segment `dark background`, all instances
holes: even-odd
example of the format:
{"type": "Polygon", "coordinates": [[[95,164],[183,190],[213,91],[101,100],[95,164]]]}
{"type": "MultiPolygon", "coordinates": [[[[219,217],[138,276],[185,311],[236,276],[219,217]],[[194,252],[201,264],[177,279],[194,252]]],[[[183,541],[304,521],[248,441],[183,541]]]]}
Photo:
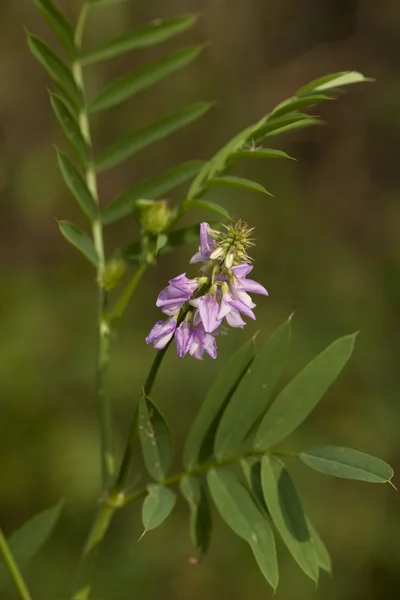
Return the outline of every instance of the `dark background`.
{"type": "MultiPolygon", "coordinates": [[[[202,14],[193,30],[167,43],[85,69],[85,77],[92,94],[111,79],[161,55],[171,48],[210,41],[197,62],[93,121],[95,147],[100,150],[117,137],[196,100],[217,100],[216,106],[206,117],[100,177],[100,196],[104,203],[136,182],[184,160],[208,157],[232,136],[313,78],[339,70],[360,70],[377,82],[349,87],[346,96],[317,108],[328,124],[279,138],[277,144],[299,160],[241,166],[237,174],[255,178],[275,194],[273,198],[239,191],[218,191],[209,196],[257,228],[254,276],[266,286],[271,296],[258,299],[257,321],[219,341],[219,361],[178,360],[170,351],[153,392],[174,430],[178,458],[185,435],[208,386],[233,349],[259,329],[259,343],[295,309],[292,357],[286,376],[296,371],[334,338],[360,329],[355,354],[339,381],[287,446],[294,450],[323,442],[351,446],[381,457],[396,467],[399,461],[399,396],[400,204],[399,200],[400,88],[400,4],[394,0],[318,0],[212,0],[129,1],[92,10],[84,40],[87,49],[151,19],[194,11],[202,14]]],[[[57,170],[53,143],[64,144],[48,102],[49,79],[27,51],[23,27],[54,41],[30,0],[2,1],[0,10],[0,157],[1,239],[0,364],[1,400],[0,441],[0,507],[2,524],[7,534],[36,512],[65,498],[65,509],[53,537],[26,572],[34,597],[52,600],[68,596],[77,559],[98,494],[100,478],[97,409],[93,391],[96,303],[93,269],[60,237],[55,219],[64,218],[85,225],[57,170]]],[[[397,597],[400,582],[399,559],[400,516],[397,495],[390,487],[329,479],[293,463],[291,471],[302,492],[303,502],[333,555],[333,578],[322,575],[317,591],[279,543],[281,581],[276,600],[377,600],[397,597]]],[[[188,537],[186,506],[182,500],[167,524],[137,542],[141,532],[139,504],[118,514],[100,556],[94,598],[124,600],[139,598],[262,600],[273,596],[246,547],[217,517],[210,556],[198,567],[187,564],[191,550],[188,537]]],[[[171,277],[185,270],[195,247],[185,247],[178,253],[160,259],[158,266],[148,272],[115,337],[109,383],[121,452],[136,398],[155,353],[143,340],[159,313],[154,304],[157,293],[171,277]]],[[[133,219],[107,229],[107,252],[138,235],[133,219]]],[[[80,2],[62,2],[67,14],[75,20],[80,2]]],[[[173,202],[183,198],[184,188],[170,195],[173,202]]],[[[204,214],[191,215],[186,222],[197,222],[204,214]]],[[[1,597],[14,598],[12,589],[1,597]]]]}

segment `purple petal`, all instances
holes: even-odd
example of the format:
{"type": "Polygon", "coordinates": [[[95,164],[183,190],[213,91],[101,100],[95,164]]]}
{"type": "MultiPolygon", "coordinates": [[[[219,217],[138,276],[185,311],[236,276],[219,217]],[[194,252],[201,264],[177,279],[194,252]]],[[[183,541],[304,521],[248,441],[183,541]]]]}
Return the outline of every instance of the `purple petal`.
{"type": "Polygon", "coordinates": [[[194,332],[190,324],[186,322],[182,322],[176,330],[175,335],[175,339],[178,357],[181,358],[185,356],[188,352],[192,341],[193,340],[194,332]]]}
{"type": "Polygon", "coordinates": [[[215,297],[211,295],[207,295],[200,298],[200,300],[198,304],[198,308],[205,332],[210,333],[216,329],[220,325],[221,321],[218,317],[219,305],[215,297]]]}
{"type": "Polygon", "coordinates": [[[202,222],[200,225],[200,252],[204,258],[208,258],[209,254],[213,251],[211,246],[213,242],[208,234],[209,224],[206,222],[202,222]]]}
{"type": "Polygon", "coordinates": [[[173,316],[180,311],[183,306],[186,302],[176,302],[176,303],[163,306],[161,309],[163,313],[169,316],[173,316]]]}
{"type": "Polygon", "coordinates": [[[158,321],[153,327],[149,334],[146,338],[146,343],[154,343],[154,349],[160,349],[164,348],[166,344],[170,341],[175,331],[176,327],[176,319],[169,319],[166,321],[158,321]]]}
{"type": "Polygon", "coordinates": [[[199,336],[195,333],[192,340],[189,350],[190,355],[199,360],[203,360],[203,355],[204,349],[201,343],[199,336]]]}
{"type": "Polygon", "coordinates": [[[220,321],[221,320],[229,313],[231,309],[229,303],[230,300],[232,300],[231,296],[228,294],[224,294],[222,298],[219,311],[217,317],[220,321]]]}
{"type": "Polygon", "coordinates": [[[186,273],[184,273],[170,280],[169,283],[172,286],[180,290],[186,294],[192,295],[197,286],[197,279],[190,279],[186,277],[186,273]]]}
{"type": "Polygon", "coordinates": [[[203,347],[204,349],[211,358],[216,359],[217,357],[217,346],[215,338],[210,334],[206,333],[204,338],[203,341],[203,347]]]}
{"type": "Polygon", "coordinates": [[[178,302],[184,303],[189,299],[188,294],[170,285],[169,285],[160,292],[156,302],[156,306],[161,307],[170,304],[178,302]]]}
{"type": "Polygon", "coordinates": [[[254,312],[244,303],[239,300],[233,300],[229,302],[230,306],[237,310],[241,313],[250,318],[254,320],[256,319],[254,312]]]}
{"type": "Polygon", "coordinates": [[[203,257],[200,251],[199,251],[191,258],[189,262],[192,264],[194,263],[203,262],[203,257]]]}
{"type": "Polygon", "coordinates": [[[235,300],[238,300],[244,304],[250,309],[255,308],[256,304],[252,301],[251,297],[241,288],[240,288],[233,285],[230,287],[230,291],[232,296],[235,300]]]}
{"type": "Polygon", "coordinates": [[[232,270],[237,278],[241,279],[247,276],[253,268],[253,266],[249,264],[243,264],[236,266],[232,267],[232,270]]]}
{"type": "Polygon", "coordinates": [[[242,289],[248,292],[260,294],[267,296],[268,296],[268,293],[266,289],[259,283],[253,280],[247,279],[241,279],[242,289]]]}
{"type": "Polygon", "coordinates": [[[243,328],[246,324],[241,317],[239,312],[234,308],[232,307],[230,312],[226,315],[226,320],[228,324],[232,327],[237,328],[243,328]]]}

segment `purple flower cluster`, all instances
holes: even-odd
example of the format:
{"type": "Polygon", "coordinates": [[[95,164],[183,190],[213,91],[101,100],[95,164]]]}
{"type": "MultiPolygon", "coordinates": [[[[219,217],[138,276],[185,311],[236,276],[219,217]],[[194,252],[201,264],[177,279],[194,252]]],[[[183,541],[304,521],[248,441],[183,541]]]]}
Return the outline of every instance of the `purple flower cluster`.
{"type": "Polygon", "coordinates": [[[240,222],[234,226],[229,226],[226,233],[211,229],[208,223],[203,222],[200,227],[200,248],[190,261],[192,263],[203,262],[199,277],[189,280],[184,273],[169,281],[169,285],[160,292],[156,304],[169,318],[165,321],[157,321],[147,337],[145,342],[154,344],[154,348],[160,350],[175,336],[177,354],[181,358],[188,354],[198,359],[202,359],[205,350],[213,359],[217,357],[217,350],[215,336],[223,332],[223,321],[233,328],[243,328],[246,324],[242,316],[256,319],[253,310],[256,306],[247,292],[268,295],[266,289],[256,281],[246,278],[253,267],[249,264],[250,260],[245,249],[252,244],[249,238],[250,230],[240,222]]]}

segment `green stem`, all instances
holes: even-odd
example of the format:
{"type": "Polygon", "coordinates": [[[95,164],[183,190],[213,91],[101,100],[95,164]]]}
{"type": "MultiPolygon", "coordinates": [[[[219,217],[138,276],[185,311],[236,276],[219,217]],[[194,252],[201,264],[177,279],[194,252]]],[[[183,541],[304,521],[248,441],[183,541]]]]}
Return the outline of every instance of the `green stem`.
{"type": "MultiPolygon", "coordinates": [[[[92,224],[92,232],[95,249],[98,257],[97,277],[98,289],[98,337],[96,367],[96,394],[99,406],[100,417],[101,458],[103,490],[109,489],[112,484],[115,472],[112,431],[112,421],[111,406],[105,390],[105,379],[109,363],[110,347],[110,328],[107,307],[108,296],[102,285],[102,281],[105,264],[105,258],[102,223],[101,224],[100,212],[98,217],[92,224]]],[[[90,5],[89,3],[84,2],[79,15],[75,31],[75,44],[78,55],[72,66],[73,75],[76,83],[82,94],[83,100],[85,96],[85,90],[82,69],[79,59],[84,28],[90,5]]],[[[93,159],[86,165],[85,176],[88,187],[97,205],[99,205],[99,201],[97,185],[97,179],[93,159]]],[[[85,100],[79,114],[79,121],[81,132],[89,147],[92,148],[90,125],[85,100]]]]}
{"type": "MultiPolygon", "coordinates": [[[[293,453],[288,453],[277,451],[254,450],[250,450],[241,454],[232,455],[222,460],[208,463],[202,463],[192,469],[174,474],[161,482],[161,485],[168,487],[178,484],[183,477],[189,476],[197,476],[209,471],[211,469],[220,468],[231,465],[245,458],[252,457],[259,457],[269,455],[297,458],[297,454],[293,453]]],[[[147,492],[147,486],[146,486],[130,494],[126,494],[124,498],[124,505],[145,496],[147,492]]]]}
{"type": "Polygon", "coordinates": [[[4,562],[11,577],[18,592],[19,596],[22,600],[33,600],[13,556],[6,539],[1,529],[0,530],[0,553],[3,558],[4,562]]]}
{"type": "Polygon", "coordinates": [[[141,263],[135,272],[130,280],[126,285],[122,291],[117,301],[110,314],[110,323],[112,323],[123,315],[138,284],[147,267],[147,263],[141,263]]]}

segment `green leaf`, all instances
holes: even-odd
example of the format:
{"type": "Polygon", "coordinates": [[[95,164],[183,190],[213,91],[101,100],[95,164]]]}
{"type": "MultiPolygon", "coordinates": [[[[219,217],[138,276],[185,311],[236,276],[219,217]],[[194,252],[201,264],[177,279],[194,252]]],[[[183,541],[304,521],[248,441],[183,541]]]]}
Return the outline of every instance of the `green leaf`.
{"type": "Polygon", "coordinates": [[[190,208],[196,208],[206,210],[217,214],[225,219],[232,220],[227,210],[223,207],[215,203],[209,201],[201,200],[193,200],[189,200],[185,202],[185,207],[190,208]]]}
{"type": "Polygon", "coordinates": [[[117,105],[137,93],[153,85],[179,69],[187,65],[198,56],[202,49],[202,46],[192,46],[187,48],[176,50],[168,55],[141,68],[133,73],[123,77],[112,83],[95,98],[89,105],[89,111],[93,113],[117,105]]]}
{"type": "Polygon", "coordinates": [[[285,152],[280,150],[267,148],[259,148],[255,147],[254,149],[246,149],[237,151],[231,155],[231,160],[248,159],[284,159],[297,160],[285,152]]]}
{"type": "Polygon", "coordinates": [[[320,125],[323,123],[317,117],[309,116],[302,116],[299,112],[293,116],[289,114],[272,120],[268,122],[257,131],[255,133],[253,138],[257,141],[269,137],[278,135],[299,129],[309,127],[315,125],[320,125]]]}
{"type": "MultiPolygon", "coordinates": [[[[61,514],[63,503],[61,502],[56,505],[37,514],[30,519],[16,531],[12,534],[8,540],[9,547],[18,566],[23,569],[36,555],[49,538],[61,514]]],[[[0,589],[9,583],[9,574],[7,569],[0,559],[0,589]]]]}
{"type": "Polygon", "coordinates": [[[268,514],[268,512],[263,493],[261,479],[261,457],[249,456],[241,460],[240,463],[246,482],[258,506],[264,514],[268,514]]]}
{"type": "Polygon", "coordinates": [[[35,3],[52,29],[61,41],[71,56],[75,56],[74,29],[58,6],[56,6],[52,0],[35,0],[35,3]]]}
{"type": "Polygon", "coordinates": [[[73,105],[78,107],[82,105],[82,97],[74,81],[71,70],[65,62],[50,48],[38,37],[28,34],[27,39],[29,49],[35,57],[47,71],[52,79],[66,96],[71,101],[73,105]]]}
{"type": "Polygon", "coordinates": [[[190,511],[190,534],[191,540],[198,553],[201,559],[207,552],[210,544],[212,531],[212,517],[210,508],[203,483],[199,479],[189,476],[183,476],[180,481],[180,489],[182,494],[188,503],[190,511]]]}
{"type": "Polygon", "coordinates": [[[335,99],[325,94],[311,94],[301,97],[295,96],[284,101],[277,105],[273,110],[270,115],[269,119],[275,118],[297,110],[303,108],[307,108],[316,104],[327,101],[335,99]]]}
{"type": "Polygon", "coordinates": [[[217,376],[207,394],[198,412],[187,437],[184,448],[183,462],[187,470],[208,459],[212,453],[215,433],[221,418],[235,391],[248,369],[254,357],[254,341],[252,338],[237,350],[217,376]]]}
{"type": "Polygon", "coordinates": [[[394,474],[392,468],[382,460],[378,458],[350,448],[335,446],[323,446],[299,453],[299,458],[310,467],[323,474],[345,479],[350,479],[374,483],[385,483],[390,482],[394,474]]]}
{"type": "Polygon", "coordinates": [[[312,81],[299,90],[296,95],[298,96],[314,92],[329,90],[345,85],[356,83],[374,81],[371,79],[366,77],[359,72],[351,71],[345,71],[327,75],[312,81]]]}
{"type": "Polygon", "coordinates": [[[307,518],[307,523],[310,534],[310,541],[313,547],[317,561],[319,567],[325,571],[330,574],[332,573],[332,565],[330,556],[328,551],[323,541],[309,520],[307,518]]]}
{"type": "Polygon", "coordinates": [[[67,186],[76,199],[81,209],[91,221],[95,221],[99,215],[97,206],[84,180],[81,175],[73,164],[68,155],[57,149],[57,155],[59,167],[67,186]]]}
{"type": "Polygon", "coordinates": [[[353,351],[356,334],[339,338],[316,357],[285,387],[275,400],[262,420],[255,438],[255,449],[267,449],[275,445],[284,439],[298,427],[315,407],[330,386],[338,376],[350,357],[353,351]]]}
{"type": "MultiPolygon", "coordinates": [[[[172,168],[145,181],[139,183],[131,189],[120,196],[106,206],[102,212],[102,220],[103,224],[108,224],[113,223],[127,216],[133,212],[135,200],[144,198],[153,200],[163,196],[178,186],[195,176],[199,171],[204,163],[203,161],[193,160],[172,168]]],[[[199,234],[197,231],[197,238],[199,234]]]]}
{"type": "Polygon", "coordinates": [[[134,49],[148,47],[167,40],[191,27],[197,19],[197,15],[190,14],[166,20],[158,19],[139,27],[132,31],[88,53],[84,54],[81,60],[82,64],[87,64],[115,57],[134,49]]]}
{"type": "Polygon", "coordinates": [[[228,526],[240,537],[249,543],[258,564],[264,576],[275,590],[278,583],[278,567],[274,537],[267,519],[257,507],[247,490],[232,472],[225,469],[211,470],[207,473],[207,482],[213,499],[219,513],[228,526]]]}
{"type": "Polygon", "coordinates": [[[271,394],[281,374],[290,347],[290,318],[273,333],[266,342],[238,387],[225,411],[218,428],[215,440],[215,454],[220,459],[236,453],[240,448],[246,436],[254,424],[264,413],[271,401],[271,394]]]}
{"type": "Polygon", "coordinates": [[[83,163],[88,163],[90,159],[90,149],[83,137],[78,123],[75,117],[70,110],[68,106],[61,97],[55,94],[51,93],[50,96],[52,107],[66,137],[72,145],[83,163]]]}
{"type": "Polygon", "coordinates": [[[92,239],[84,232],[72,223],[65,220],[58,221],[60,231],[64,238],[78,250],[96,267],[98,266],[98,257],[92,239]]]}
{"type": "Polygon", "coordinates": [[[229,187],[233,188],[244,189],[250,191],[262,192],[268,195],[273,195],[269,192],[260,184],[251,180],[239,177],[233,176],[226,176],[222,177],[218,177],[212,178],[207,180],[207,188],[220,187],[229,187]]]}
{"type": "Polygon", "coordinates": [[[170,489],[157,484],[149,484],[147,487],[148,494],[145,499],[142,506],[142,520],[145,531],[144,533],[161,525],[171,513],[175,505],[176,499],[175,493],[170,489]]]}
{"type": "Polygon", "coordinates": [[[273,456],[263,456],[262,461],[262,486],[266,503],[273,522],[280,534],[285,544],[295,560],[304,572],[314,581],[318,581],[318,565],[306,519],[294,484],[284,464],[273,456]]]}
{"type": "Polygon", "coordinates": [[[172,456],[172,449],[171,434],[165,419],[153,401],[147,397],[142,397],[139,403],[139,435],[144,461],[148,472],[152,477],[158,481],[163,481],[171,468],[172,456]]]}
{"type": "Polygon", "coordinates": [[[105,170],[122,162],[140,150],[160,140],[186,126],[202,116],[212,105],[211,103],[199,102],[184,108],[148,126],[142,128],[131,134],[124,137],[117,141],[100,156],[96,163],[96,167],[98,171],[105,170]]]}

